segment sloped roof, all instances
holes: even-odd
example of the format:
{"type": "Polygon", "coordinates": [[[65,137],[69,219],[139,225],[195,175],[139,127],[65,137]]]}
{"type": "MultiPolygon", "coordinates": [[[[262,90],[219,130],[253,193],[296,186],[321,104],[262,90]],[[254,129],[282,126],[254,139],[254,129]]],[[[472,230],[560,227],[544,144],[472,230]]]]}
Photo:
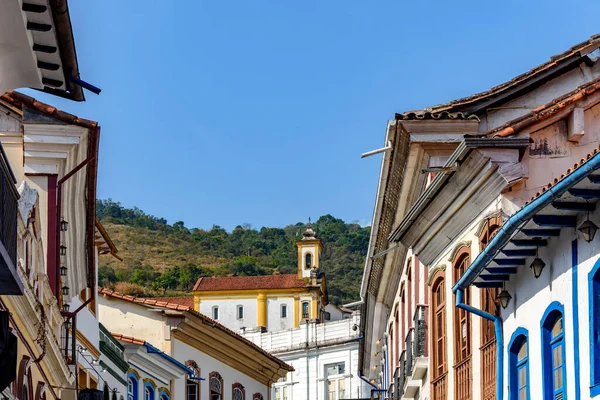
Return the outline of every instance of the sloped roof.
{"type": "Polygon", "coordinates": [[[32,97],[13,90],[0,95],[0,100],[4,101],[18,108],[27,107],[32,108],[61,121],[91,129],[95,128],[99,125],[97,122],[81,118],[69,113],[60,110],[55,107],[37,100],[32,97]]]}
{"type": "Polygon", "coordinates": [[[152,299],[157,300],[157,302],[164,302],[170,304],[177,304],[181,306],[192,308],[193,308],[194,304],[194,300],[192,296],[188,296],[184,297],[157,297],[152,299]]]}
{"type": "Polygon", "coordinates": [[[193,305],[193,297],[191,304],[187,305],[182,304],[175,301],[170,301],[169,302],[170,298],[138,298],[134,296],[128,295],[123,294],[110,289],[104,288],[98,288],[98,293],[104,295],[115,298],[131,302],[146,306],[152,307],[156,307],[180,311],[184,311],[190,309],[193,305]]]}
{"type": "Polygon", "coordinates": [[[557,98],[546,104],[541,106],[522,116],[512,120],[502,125],[484,133],[480,136],[503,137],[518,133],[518,131],[550,117],[556,114],[567,107],[591,95],[600,89],[600,76],[557,98]]]}
{"type": "Polygon", "coordinates": [[[571,67],[578,65],[583,57],[600,47],[600,34],[597,34],[567,50],[550,58],[550,60],[533,68],[527,72],[486,91],[420,110],[415,110],[395,114],[395,120],[445,119],[464,119],[477,118],[474,114],[482,104],[492,101],[496,98],[500,99],[504,96],[508,96],[510,91],[515,91],[519,85],[536,84],[536,80],[546,75],[546,79],[552,79],[554,70],[571,67]]]}
{"type": "Polygon", "coordinates": [[[282,274],[280,275],[252,276],[222,277],[207,277],[199,278],[193,289],[195,291],[210,291],[233,290],[246,290],[269,289],[287,289],[307,287],[307,282],[303,279],[298,277],[297,274],[282,274]]]}

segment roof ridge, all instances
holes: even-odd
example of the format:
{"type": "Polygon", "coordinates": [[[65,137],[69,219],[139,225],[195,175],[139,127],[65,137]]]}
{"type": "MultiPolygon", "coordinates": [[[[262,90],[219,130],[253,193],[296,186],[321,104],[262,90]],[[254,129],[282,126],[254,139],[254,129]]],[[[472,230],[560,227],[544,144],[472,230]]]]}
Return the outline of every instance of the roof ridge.
{"type": "Polygon", "coordinates": [[[595,34],[588,39],[571,47],[565,51],[551,56],[549,60],[530,69],[530,70],[518,75],[511,79],[484,91],[467,96],[417,110],[411,110],[400,113],[396,113],[395,117],[397,120],[412,119],[425,119],[429,117],[436,119],[441,119],[443,112],[454,114],[462,114],[464,111],[456,108],[474,103],[482,99],[496,95],[505,90],[511,87],[521,83],[534,76],[556,65],[560,61],[577,54],[588,48],[600,45],[600,34],[595,34]]]}
{"type": "Polygon", "coordinates": [[[180,311],[185,311],[190,309],[191,307],[176,303],[169,302],[160,300],[154,298],[144,297],[140,297],[128,295],[123,294],[114,290],[108,289],[109,288],[98,287],[98,293],[123,300],[142,305],[148,306],[152,306],[166,309],[170,309],[180,311]]]}

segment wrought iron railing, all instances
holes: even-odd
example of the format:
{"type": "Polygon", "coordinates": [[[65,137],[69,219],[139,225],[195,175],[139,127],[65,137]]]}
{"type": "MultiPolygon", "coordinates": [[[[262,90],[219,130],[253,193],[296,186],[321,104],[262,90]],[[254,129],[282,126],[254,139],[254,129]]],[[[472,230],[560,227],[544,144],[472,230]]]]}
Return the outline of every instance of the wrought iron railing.
{"type": "Polygon", "coordinates": [[[405,339],[406,359],[405,371],[405,375],[408,377],[412,375],[413,365],[413,350],[414,352],[413,343],[413,337],[414,329],[410,328],[408,333],[405,339]]]}
{"type": "Polygon", "coordinates": [[[413,354],[414,357],[418,357],[427,356],[427,311],[428,307],[425,305],[417,305],[416,310],[413,321],[414,321],[413,354]]]}
{"type": "Polygon", "coordinates": [[[396,388],[397,386],[396,395],[398,400],[401,399],[404,393],[404,388],[406,377],[405,373],[406,363],[406,353],[407,352],[403,351],[400,357],[396,377],[396,388]]]}

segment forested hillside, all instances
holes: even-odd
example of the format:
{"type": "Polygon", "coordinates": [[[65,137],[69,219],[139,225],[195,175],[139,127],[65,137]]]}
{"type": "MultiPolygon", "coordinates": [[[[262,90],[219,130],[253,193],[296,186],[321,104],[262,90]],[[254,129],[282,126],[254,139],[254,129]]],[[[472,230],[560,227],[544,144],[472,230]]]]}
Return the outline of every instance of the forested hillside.
{"type": "MultiPolygon", "coordinates": [[[[306,226],[302,221],[282,228],[264,227],[257,229],[247,224],[239,225],[230,233],[216,224],[209,230],[186,227],[182,220],[169,225],[165,219],[149,215],[137,208],[127,209],[112,200],[97,200],[96,206],[98,217],[119,249],[119,255],[125,259],[122,263],[110,256],[101,257],[99,272],[99,284],[130,294],[148,296],[160,296],[181,295],[190,291],[198,278],[203,276],[258,275],[295,273],[297,260],[295,241],[299,239],[306,226]]],[[[364,260],[367,251],[370,229],[355,223],[347,223],[330,215],[324,215],[311,224],[325,244],[320,267],[326,272],[330,301],[337,304],[358,300],[364,260]]]]}

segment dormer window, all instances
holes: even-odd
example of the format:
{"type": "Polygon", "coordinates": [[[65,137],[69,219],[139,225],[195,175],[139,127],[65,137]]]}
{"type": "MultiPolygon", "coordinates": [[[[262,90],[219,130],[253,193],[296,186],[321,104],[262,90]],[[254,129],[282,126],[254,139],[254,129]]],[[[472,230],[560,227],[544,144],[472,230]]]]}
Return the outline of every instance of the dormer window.
{"type": "Polygon", "coordinates": [[[311,269],[312,267],[312,253],[306,253],[305,258],[305,268],[307,269],[311,269]]]}

